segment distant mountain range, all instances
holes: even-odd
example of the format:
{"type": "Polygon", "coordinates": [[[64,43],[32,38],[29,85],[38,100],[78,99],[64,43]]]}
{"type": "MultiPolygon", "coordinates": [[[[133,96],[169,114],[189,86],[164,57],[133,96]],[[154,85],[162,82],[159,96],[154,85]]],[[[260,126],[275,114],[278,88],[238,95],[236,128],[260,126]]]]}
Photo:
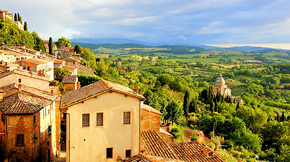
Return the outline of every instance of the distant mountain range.
{"type": "MultiPolygon", "coordinates": [[[[169,47],[173,48],[177,46],[179,47],[182,46],[192,48],[197,47],[205,49],[219,49],[217,48],[224,49],[228,49],[246,51],[257,51],[269,49],[274,49],[276,48],[271,48],[264,47],[244,46],[237,46],[228,48],[224,47],[211,46],[207,45],[197,45],[199,44],[193,45],[187,45],[183,44],[179,45],[166,45],[156,44],[138,41],[134,40],[118,38],[72,38],[74,39],[70,39],[72,43],[72,45],[78,44],[83,47],[94,49],[96,49],[100,47],[106,47],[111,48],[112,46],[115,48],[134,48],[132,47],[139,48],[158,47],[171,46],[169,47]]],[[[277,50],[284,50],[282,49],[276,49],[277,50]]]]}

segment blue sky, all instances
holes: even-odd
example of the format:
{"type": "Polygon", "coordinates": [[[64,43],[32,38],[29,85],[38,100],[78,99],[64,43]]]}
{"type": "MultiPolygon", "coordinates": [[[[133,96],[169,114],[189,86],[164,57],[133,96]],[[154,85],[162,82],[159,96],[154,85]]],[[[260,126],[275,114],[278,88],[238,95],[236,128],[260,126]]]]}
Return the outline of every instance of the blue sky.
{"type": "Polygon", "coordinates": [[[8,10],[12,13],[19,12],[24,20],[28,22],[28,30],[37,32],[43,39],[47,39],[51,36],[55,40],[63,36],[67,38],[120,38],[133,40],[150,43],[161,44],[217,44],[262,43],[290,43],[290,0],[24,0],[9,0],[1,2],[1,10],[8,10]]]}

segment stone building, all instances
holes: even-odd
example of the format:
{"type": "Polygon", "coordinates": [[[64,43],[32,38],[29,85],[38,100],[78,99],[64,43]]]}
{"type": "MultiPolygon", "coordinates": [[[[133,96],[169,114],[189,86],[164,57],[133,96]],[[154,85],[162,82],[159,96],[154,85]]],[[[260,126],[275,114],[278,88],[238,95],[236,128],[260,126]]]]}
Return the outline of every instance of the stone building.
{"type": "Polygon", "coordinates": [[[72,162],[77,161],[85,161],[112,162],[116,160],[118,156],[127,157],[138,154],[140,151],[140,135],[141,101],[146,100],[142,95],[138,94],[138,90],[133,90],[127,87],[111,82],[104,80],[99,81],[70,92],[62,96],[61,101],[61,110],[66,112],[66,117],[66,160],[72,162]]]}
{"type": "Polygon", "coordinates": [[[0,146],[4,152],[5,157],[9,161],[49,161],[57,155],[60,150],[56,148],[59,141],[59,136],[60,130],[56,125],[56,116],[59,116],[56,110],[55,103],[57,96],[52,93],[48,93],[19,84],[12,84],[0,88],[0,113],[1,117],[0,126],[0,132],[5,133],[0,139],[0,146]]]}
{"type": "Polygon", "coordinates": [[[215,96],[218,92],[219,93],[223,96],[225,97],[227,96],[231,97],[232,96],[231,94],[231,90],[226,84],[225,86],[225,81],[223,77],[222,76],[221,74],[216,80],[216,85],[213,86],[213,92],[215,96]]]}

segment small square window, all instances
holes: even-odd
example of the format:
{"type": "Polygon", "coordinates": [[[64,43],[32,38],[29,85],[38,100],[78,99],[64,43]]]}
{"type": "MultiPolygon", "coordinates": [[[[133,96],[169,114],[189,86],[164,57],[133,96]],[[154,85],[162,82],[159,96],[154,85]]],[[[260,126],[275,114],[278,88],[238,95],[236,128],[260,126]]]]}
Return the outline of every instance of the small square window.
{"type": "Polygon", "coordinates": [[[124,112],[123,124],[130,124],[130,112],[124,112]]]}
{"type": "Polygon", "coordinates": [[[18,134],[16,137],[16,146],[24,146],[24,134],[18,134]]]}
{"type": "Polygon", "coordinates": [[[130,158],[131,156],[131,150],[126,150],[126,158],[130,158]]]}
{"type": "Polygon", "coordinates": [[[89,125],[89,114],[82,114],[82,126],[84,127],[88,127],[89,125]]]}
{"type": "Polygon", "coordinates": [[[106,154],[107,160],[109,158],[113,158],[113,148],[107,148],[106,150],[106,154]]]}
{"type": "Polygon", "coordinates": [[[103,113],[97,113],[97,126],[103,126],[103,113]]]}

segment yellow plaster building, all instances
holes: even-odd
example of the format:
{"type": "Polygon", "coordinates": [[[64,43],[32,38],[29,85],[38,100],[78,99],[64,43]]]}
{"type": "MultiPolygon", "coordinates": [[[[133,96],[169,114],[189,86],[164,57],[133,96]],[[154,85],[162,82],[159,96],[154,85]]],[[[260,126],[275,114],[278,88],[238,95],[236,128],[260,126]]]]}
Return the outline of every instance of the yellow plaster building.
{"type": "Polygon", "coordinates": [[[66,94],[62,96],[61,103],[61,110],[66,112],[67,115],[66,120],[66,148],[67,156],[66,160],[72,162],[87,161],[110,162],[116,161],[117,157],[119,156],[123,158],[129,157],[140,153],[140,129],[141,101],[145,100],[145,98],[137,92],[138,90],[134,88],[134,91],[127,87],[111,82],[104,80],[99,81],[91,84],[66,94]]]}

